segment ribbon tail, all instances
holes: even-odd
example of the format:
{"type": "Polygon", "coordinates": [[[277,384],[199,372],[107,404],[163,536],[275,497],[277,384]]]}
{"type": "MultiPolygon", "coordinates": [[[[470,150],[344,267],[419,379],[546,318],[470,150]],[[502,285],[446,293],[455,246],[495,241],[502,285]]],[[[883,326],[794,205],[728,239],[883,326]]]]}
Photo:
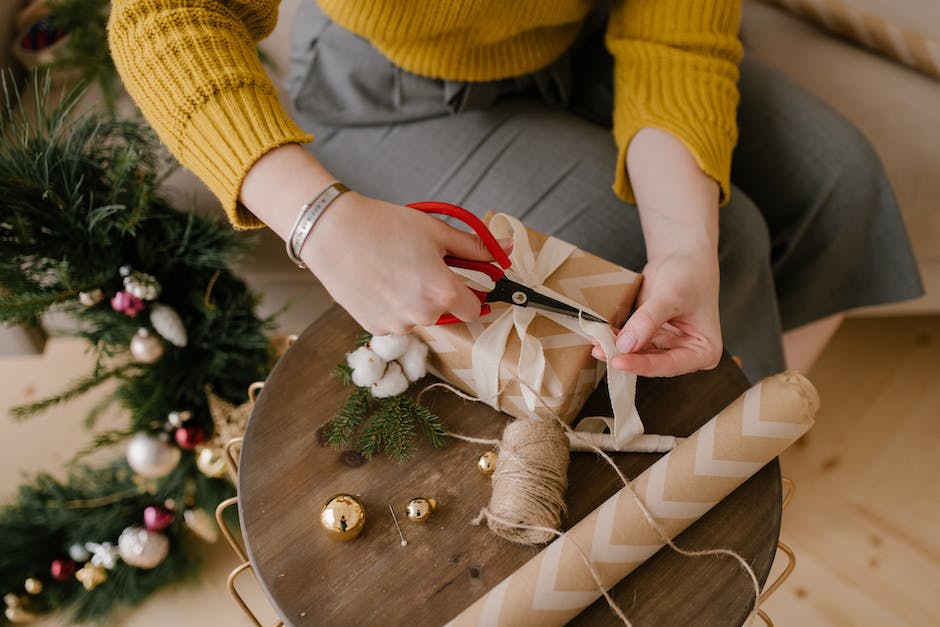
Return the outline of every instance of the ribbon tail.
{"type": "Polygon", "coordinates": [[[500,363],[506,348],[507,339],[513,327],[512,311],[508,309],[478,336],[471,349],[471,361],[474,390],[479,399],[499,411],[499,373],[500,363]]]}
{"type": "Polygon", "coordinates": [[[664,453],[673,449],[679,441],[673,436],[646,434],[640,435],[624,445],[617,444],[611,433],[584,433],[576,431],[569,431],[568,434],[571,450],[575,452],[591,452],[597,449],[608,452],[664,453]]]}

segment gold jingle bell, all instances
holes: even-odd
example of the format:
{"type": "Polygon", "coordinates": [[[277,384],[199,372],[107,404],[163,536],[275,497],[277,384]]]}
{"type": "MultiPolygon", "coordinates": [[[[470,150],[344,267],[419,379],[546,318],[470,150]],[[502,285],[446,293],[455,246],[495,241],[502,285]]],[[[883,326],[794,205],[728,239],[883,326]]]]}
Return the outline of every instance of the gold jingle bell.
{"type": "Polygon", "coordinates": [[[406,510],[406,515],[408,519],[414,522],[425,522],[430,516],[432,512],[436,510],[438,503],[436,499],[429,497],[424,498],[414,498],[408,504],[406,510]]]}
{"type": "Polygon", "coordinates": [[[222,478],[227,472],[226,462],[220,450],[212,448],[208,446],[201,446],[196,448],[196,464],[199,470],[205,475],[211,478],[222,478]]]}
{"type": "Polygon", "coordinates": [[[40,579],[35,578],[31,577],[25,580],[24,587],[27,593],[31,595],[38,595],[43,591],[43,585],[40,579]]]}
{"type": "Polygon", "coordinates": [[[365,508],[359,499],[349,494],[337,494],[329,499],[321,509],[319,521],[320,525],[328,536],[339,541],[350,541],[357,537],[364,528],[366,517],[365,508]]]}
{"type": "Polygon", "coordinates": [[[482,475],[491,476],[495,471],[498,458],[498,454],[494,451],[486,451],[480,455],[477,461],[477,468],[482,475]]]}

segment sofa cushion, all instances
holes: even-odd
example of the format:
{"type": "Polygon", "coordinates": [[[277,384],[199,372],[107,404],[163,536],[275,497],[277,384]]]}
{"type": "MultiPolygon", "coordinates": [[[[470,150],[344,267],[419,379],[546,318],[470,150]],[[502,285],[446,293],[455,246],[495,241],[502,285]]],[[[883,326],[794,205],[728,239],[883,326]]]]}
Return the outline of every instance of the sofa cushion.
{"type": "Polygon", "coordinates": [[[905,64],[936,78],[940,78],[940,13],[937,9],[936,0],[907,0],[900,2],[893,0],[764,0],[794,13],[833,33],[850,39],[894,60],[905,64]]]}
{"type": "Polygon", "coordinates": [[[742,24],[742,38],[747,51],[782,71],[796,82],[817,95],[855,124],[873,145],[884,164],[897,196],[927,288],[928,296],[914,304],[903,304],[904,311],[940,311],[940,175],[940,144],[937,140],[937,130],[940,126],[940,82],[826,33],[776,7],[754,1],[745,3],[742,24]]]}

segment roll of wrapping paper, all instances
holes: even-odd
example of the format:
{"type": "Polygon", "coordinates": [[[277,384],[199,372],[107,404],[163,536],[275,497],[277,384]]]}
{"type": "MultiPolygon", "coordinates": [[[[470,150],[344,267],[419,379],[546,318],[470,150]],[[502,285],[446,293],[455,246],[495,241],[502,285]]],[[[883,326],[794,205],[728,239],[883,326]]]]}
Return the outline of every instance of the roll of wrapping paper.
{"type": "MultiPolygon", "coordinates": [[[[811,428],[820,401],[811,383],[799,374],[790,372],[772,376],[755,385],[631,482],[632,488],[669,539],[674,538],[811,428]]],[[[586,553],[607,590],[667,544],[657,530],[649,523],[629,489],[622,489],[515,572],[452,620],[450,626],[564,625],[603,595],[574,542],[586,553]]]]}

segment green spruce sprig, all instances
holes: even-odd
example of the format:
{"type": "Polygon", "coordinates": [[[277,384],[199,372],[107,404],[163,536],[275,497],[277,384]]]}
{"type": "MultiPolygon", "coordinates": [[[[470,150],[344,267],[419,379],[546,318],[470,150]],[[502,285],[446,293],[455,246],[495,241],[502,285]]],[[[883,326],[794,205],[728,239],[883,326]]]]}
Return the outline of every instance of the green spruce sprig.
{"type": "MultiPolygon", "coordinates": [[[[395,396],[384,398],[374,398],[369,388],[355,386],[346,401],[328,424],[326,431],[327,442],[334,447],[351,446],[368,459],[382,452],[390,459],[402,463],[408,460],[416,451],[414,440],[419,432],[433,446],[439,448],[445,444],[446,427],[440,418],[406,392],[395,396]]],[[[347,385],[352,385],[352,369],[344,360],[333,368],[332,375],[347,385]]],[[[357,347],[367,345],[370,339],[369,334],[363,334],[357,343],[357,347]]]]}

